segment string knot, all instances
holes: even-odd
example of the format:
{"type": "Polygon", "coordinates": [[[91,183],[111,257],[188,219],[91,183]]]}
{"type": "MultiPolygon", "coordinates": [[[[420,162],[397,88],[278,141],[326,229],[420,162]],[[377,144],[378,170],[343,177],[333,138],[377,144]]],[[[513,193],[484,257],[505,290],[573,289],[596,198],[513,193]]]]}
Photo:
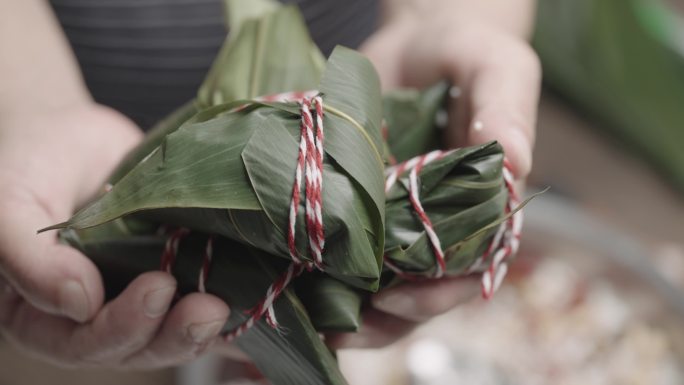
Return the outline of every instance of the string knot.
{"type": "Polygon", "coordinates": [[[325,246],[325,238],[322,211],[322,181],[324,152],[323,145],[324,138],[323,123],[323,101],[319,95],[312,98],[303,98],[300,104],[301,116],[299,151],[296,168],[289,213],[287,241],[290,257],[295,264],[304,264],[296,247],[296,224],[301,198],[300,193],[303,173],[305,180],[305,219],[308,244],[313,263],[319,270],[323,270],[322,254],[325,246]],[[315,119],[311,112],[313,107],[315,119]]]}
{"type": "MultiPolygon", "coordinates": [[[[264,315],[267,323],[272,327],[278,329],[278,324],[273,306],[276,300],[294,278],[298,276],[305,270],[311,271],[315,267],[323,272],[324,268],[322,255],[325,247],[325,236],[322,212],[323,208],[322,190],[323,184],[324,133],[323,126],[323,101],[320,95],[309,97],[302,97],[299,103],[301,115],[299,149],[289,211],[288,221],[287,242],[289,254],[292,261],[288,267],[267,290],[265,298],[253,308],[248,311],[248,319],[225,336],[228,341],[238,337],[254,325],[264,315]],[[297,216],[300,208],[302,183],[304,177],[304,196],[306,237],[312,261],[304,261],[297,250],[296,243],[297,216]]],[[[278,99],[277,95],[272,99],[278,99]]]]}
{"type": "MultiPolygon", "coordinates": [[[[504,158],[503,177],[504,183],[509,195],[505,210],[506,219],[499,226],[495,234],[484,253],[470,267],[466,273],[471,273],[477,271],[489,260],[489,265],[485,270],[481,279],[481,286],[482,296],[489,300],[501,285],[508,269],[507,260],[518,251],[522,226],[522,211],[516,209],[520,202],[516,192],[510,163],[504,158]]],[[[436,279],[443,277],[446,272],[446,261],[444,252],[431,220],[427,215],[420,200],[420,192],[418,180],[418,175],[424,166],[450,154],[455,150],[448,151],[436,150],[427,154],[418,156],[387,169],[386,174],[385,192],[388,193],[396,183],[399,177],[408,171],[408,193],[410,202],[427,235],[436,263],[435,270],[431,278],[436,279]]],[[[394,264],[386,254],[384,260],[386,266],[403,279],[411,281],[422,280],[422,276],[405,271],[399,266],[394,264]]]]}
{"type": "MultiPolygon", "coordinates": [[[[270,326],[277,329],[278,325],[273,305],[292,280],[307,270],[311,272],[314,268],[324,271],[323,256],[325,245],[325,233],[322,213],[323,209],[322,189],[323,185],[324,134],[323,127],[323,101],[319,93],[314,91],[284,93],[256,98],[257,102],[274,102],[295,101],[299,102],[301,117],[298,153],[288,218],[287,244],[291,262],[283,273],[268,287],[265,297],[255,306],[245,312],[249,317],[241,324],[224,335],[227,341],[237,338],[252,327],[264,316],[270,326]],[[300,209],[302,189],[304,193],[305,225],[306,238],[311,261],[302,258],[296,246],[297,217],[300,209]]],[[[489,265],[483,273],[481,283],[483,297],[489,299],[500,286],[507,271],[507,259],[518,251],[522,222],[522,211],[516,211],[519,200],[514,188],[513,178],[508,161],[504,159],[503,178],[509,197],[506,207],[506,219],[501,223],[486,250],[470,267],[467,273],[478,271],[489,260],[489,265]]],[[[425,231],[435,258],[435,270],[431,278],[438,279],[446,275],[447,265],[445,255],[432,222],[425,211],[420,200],[419,175],[424,166],[454,152],[436,150],[387,168],[386,172],[385,193],[389,192],[401,175],[408,171],[408,192],[410,203],[425,231]]],[[[180,240],[190,232],[186,229],[179,229],[171,233],[167,240],[162,257],[161,269],[170,273],[176,257],[180,240]]],[[[213,250],[213,237],[209,237],[205,248],[201,270],[198,279],[198,291],[205,292],[213,250]]],[[[385,255],[385,265],[404,279],[413,281],[425,279],[420,275],[404,271],[385,255]]],[[[387,127],[383,122],[383,133],[387,127]]]]}

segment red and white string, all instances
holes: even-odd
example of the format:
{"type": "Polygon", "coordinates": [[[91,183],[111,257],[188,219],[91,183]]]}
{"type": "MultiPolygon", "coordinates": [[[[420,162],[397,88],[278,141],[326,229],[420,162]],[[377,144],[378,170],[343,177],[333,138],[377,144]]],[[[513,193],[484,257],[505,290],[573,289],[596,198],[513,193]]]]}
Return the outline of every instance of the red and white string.
{"type": "Polygon", "coordinates": [[[486,252],[471,266],[470,271],[475,271],[489,260],[489,265],[482,275],[482,296],[489,300],[500,287],[508,270],[507,262],[510,257],[516,254],[519,248],[521,234],[523,221],[523,210],[517,209],[520,203],[519,197],[515,190],[514,179],[509,162],[505,159],[503,171],[504,182],[509,193],[509,198],[506,205],[505,213],[508,217],[499,227],[486,252]]]}
{"type": "Polygon", "coordinates": [[[278,325],[273,308],[274,301],[278,298],[284,289],[288,286],[292,279],[301,274],[305,269],[304,264],[290,263],[287,269],[271,284],[267,290],[266,297],[254,307],[246,312],[250,316],[242,323],[224,335],[224,337],[227,341],[231,341],[241,335],[255,325],[258,320],[265,315],[266,321],[270,326],[277,329],[278,325]]]}
{"type": "MultiPolygon", "coordinates": [[[[299,148],[288,218],[287,244],[292,263],[268,288],[264,297],[256,306],[246,312],[249,316],[244,322],[225,334],[226,340],[233,340],[252,328],[263,316],[271,327],[278,328],[273,304],[293,279],[304,271],[316,268],[324,270],[322,257],[325,245],[325,234],[323,222],[322,178],[324,153],[323,102],[317,91],[290,92],[260,97],[254,100],[265,102],[299,102],[301,115],[299,148]],[[312,261],[303,261],[296,247],[297,216],[300,208],[302,177],[304,182],[305,230],[312,261]]],[[[522,211],[514,211],[520,202],[515,191],[509,163],[505,161],[503,170],[504,182],[509,193],[506,211],[507,219],[500,225],[485,252],[469,269],[468,273],[479,271],[489,260],[489,265],[483,273],[481,283],[483,297],[489,299],[498,290],[506,274],[508,258],[517,252],[522,224],[522,211]]],[[[432,223],[421,203],[418,175],[424,166],[454,152],[436,150],[388,168],[386,172],[385,193],[389,191],[403,174],[408,171],[408,188],[410,201],[426,233],[436,260],[436,268],[431,278],[438,279],[446,274],[446,257],[432,223]]],[[[162,259],[162,270],[170,272],[175,261],[180,240],[189,233],[186,229],[179,229],[171,234],[166,243],[162,259]]],[[[198,291],[205,292],[213,250],[213,238],[209,237],[207,243],[198,280],[198,291]]],[[[402,270],[386,256],[384,262],[387,267],[406,280],[417,280],[423,277],[402,270]]]]}
{"type": "MultiPolygon", "coordinates": [[[[292,262],[284,272],[268,287],[265,297],[254,307],[246,312],[250,317],[225,335],[227,341],[236,338],[255,325],[260,318],[265,317],[268,324],[274,328],[278,327],[273,304],[292,280],[306,269],[310,270],[314,267],[324,270],[322,254],[325,246],[325,236],[322,212],[323,212],[322,190],[323,182],[324,135],[323,126],[323,101],[317,91],[305,91],[280,94],[257,98],[257,100],[266,102],[299,101],[301,107],[300,142],[288,220],[287,244],[292,262]],[[304,199],[307,240],[312,260],[311,262],[302,260],[296,246],[296,223],[301,201],[301,191],[302,177],[304,177],[304,199]]],[[[161,270],[171,273],[177,255],[180,240],[189,233],[187,229],[179,229],[172,232],[167,240],[161,260],[161,270]]],[[[205,292],[213,250],[213,236],[207,242],[198,281],[198,291],[205,292]]]]}
{"type": "MultiPolygon", "coordinates": [[[[179,249],[180,241],[190,233],[188,229],[184,228],[180,228],[170,232],[165,244],[161,259],[160,270],[173,275],[173,270],[177,257],[179,249]]],[[[198,291],[202,293],[206,293],[206,283],[208,279],[211,264],[213,256],[213,245],[214,237],[209,235],[202,258],[201,266],[198,277],[198,291]]],[[[160,230],[165,233],[169,231],[164,227],[160,230]]]]}
{"type": "MultiPolygon", "coordinates": [[[[453,151],[446,151],[436,150],[429,153],[408,160],[386,170],[386,174],[385,193],[388,193],[391,188],[396,184],[398,177],[408,170],[409,174],[409,185],[408,190],[410,203],[420,220],[428,238],[436,260],[436,266],[433,278],[438,279],[444,276],[446,269],[446,262],[444,253],[438,236],[430,219],[427,215],[420,200],[420,190],[418,186],[418,175],[424,166],[451,153],[453,151]]],[[[389,260],[389,258],[385,258],[385,262],[389,268],[403,275],[404,273],[389,260]]]]}
{"type": "Polygon", "coordinates": [[[324,135],[323,130],[323,104],[321,96],[315,96],[311,99],[302,99],[301,104],[301,132],[298,157],[289,212],[287,241],[290,256],[296,265],[303,263],[296,248],[296,222],[300,204],[300,193],[302,178],[302,174],[305,174],[305,203],[306,229],[308,236],[308,242],[314,265],[323,271],[322,255],[325,244],[325,239],[322,212],[322,179],[324,151],[323,146],[324,135]],[[315,124],[311,112],[312,105],[315,112],[315,124]]]}
{"type": "Polygon", "coordinates": [[[255,324],[259,319],[265,315],[267,323],[274,328],[278,327],[273,304],[294,277],[299,275],[306,269],[311,270],[314,266],[323,272],[324,267],[322,255],[325,247],[325,236],[323,220],[322,180],[324,151],[323,110],[323,100],[318,94],[310,98],[303,98],[300,103],[301,107],[300,142],[288,219],[287,243],[292,262],[285,271],[268,287],[265,297],[255,307],[248,311],[249,318],[224,336],[228,341],[238,337],[255,324]],[[302,176],[304,179],[304,198],[306,230],[309,249],[313,262],[303,261],[296,247],[296,228],[297,216],[300,208],[302,176]],[[312,108],[315,113],[312,117],[312,108]]]}
{"type": "MultiPolygon", "coordinates": [[[[508,270],[507,263],[508,258],[516,253],[518,249],[523,217],[521,210],[515,211],[520,202],[515,191],[514,179],[510,169],[510,164],[505,159],[503,170],[503,179],[509,195],[506,205],[505,213],[508,217],[499,227],[483,255],[468,269],[468,273],[477,272],[487,261],[491,262],[482,275],[481,284],[483,298],[490,299],[500,286],[508,270]]],[[[452,153],[453,150],[448,151],[436,150],[427,154],[418,156],[387,169],[385,190],[387,194],[396,183],[399,177],[408,171],[408,188],[409,200],[425,231],[436,259],[436,267],[432,278],[438,279],[444,275],[446,268],[445,255],[431,221],[427,215],[420,201],[418,178],[418,174],[424,166],[452,153]]],[[[387,267],[401,277],[407,280],[420,280],[422,276],[406,272],[385,256],[384,262],[387,267]]]]}
{"type": "Polygon", "coordinates": [[[183,238],[189,234],[189,230],[182,228],[171,231],[165,243],[165,246],[161,258],[160,270],[168,273],[173,274],[172,270],[175,263],[178,252],[180,242],[183,238]]]}
{"type": "Polygon", "coordinates": [[[209,273],[213,255],[213,236],[209,236],[206,244],[205,249],[202,260],[202,265],[199,273],[198,280],[198,291],[201,293],[207,293],[206,284],[208,280],[209,273]]]}
{"type": "Polygon", "coordinates": [[[297,91],[285,92],[276,94],[260,96],[253,99],[256,100],[254,101],[271,103],[276,102],[295,102],[300,103],[304,100],[309,100],[315,98],[320,92],[316,90],[308,90],[306,91],[297,91]]]}

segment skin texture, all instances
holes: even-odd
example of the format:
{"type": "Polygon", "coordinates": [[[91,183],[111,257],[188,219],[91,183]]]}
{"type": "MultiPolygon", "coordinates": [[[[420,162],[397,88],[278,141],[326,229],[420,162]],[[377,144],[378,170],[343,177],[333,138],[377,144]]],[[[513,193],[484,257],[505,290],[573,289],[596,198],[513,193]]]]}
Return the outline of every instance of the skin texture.
{"type": "MultiPolygon", "coordinates": [[[[160,271],[139,276],[116,300],[103,304],[103,284],[95,266],[77,251],[57,244],[54,232],[36,236],[36,229],[65,220],[100,189],[107,176],[124,154],[141,140],[141,133],[134,124],[117,112],[94,103],[87,92],[70,49],[46,2],[37,0],[0,0],[0,133],[0,255],[0,334],[28,352],[64,366],[81,367],[154,368],[187,362],[211,346],[235,356],[236,349],[215,339],[230,310],[220,299],[206,294],[190,294],[170,308],[176,283],[173,277],[160,271]]],[[[378,69],[384,87],[424,86],[446,76],[462,89],[460,97],[453,99],[451,124],[446,140],[450,146],[480,143],[494,138],[501,141],[520,180],[529,172],[541,71],[536,57],[525,41],[532,21],[532,0],[499,1],[433,0],[396,0],[385,3],[385,23],[362,48],[378,69]]],[[[470,278],[450,278],[438,281],[401,285],[374,296],[364,318],[365,322],[360,333],[327,336],[334,347],[374,347],[389,344],[412,330],[416,325],[475,296],[479,282],[470,278]]]]}

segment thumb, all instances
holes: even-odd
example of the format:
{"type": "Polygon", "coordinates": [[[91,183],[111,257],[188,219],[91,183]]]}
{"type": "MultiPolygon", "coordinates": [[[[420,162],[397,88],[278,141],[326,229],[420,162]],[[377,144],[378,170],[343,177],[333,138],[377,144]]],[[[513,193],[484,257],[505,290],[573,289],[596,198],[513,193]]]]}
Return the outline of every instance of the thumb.
{"type": "Polygon", "coordinates": [[[29,194],[3,193],[0,202],[0,210],[3,214],[0,218],[0,273],[9,284],[32,305],[50,314],[62,315],[80,322],[90,319],[103,304],[104,291],[99,272],[91,261],[73,248],[58,243],[54,233],[36,234],[36,230],[54,221],[39,202],[29,194]]]}

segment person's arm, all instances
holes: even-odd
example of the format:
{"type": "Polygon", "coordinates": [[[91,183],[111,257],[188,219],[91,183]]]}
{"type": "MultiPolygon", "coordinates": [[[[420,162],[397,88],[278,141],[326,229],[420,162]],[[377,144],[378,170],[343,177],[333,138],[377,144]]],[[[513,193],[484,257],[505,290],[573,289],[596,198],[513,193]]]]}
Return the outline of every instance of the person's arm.
{"type": "Polygon", "coordinates": [[[47,110],[62,109],[90,103],[91,99],[79,73],[76,61],[71,53],[67,42],[56,21],[49,11],[47,2],[33,0],[22,2],[3,0],[0,4],[0,44],[3,54],[0,63],[0,71],[3,85],[0,89],[0,116],[34,113],[36,107],[47,110]]]}
{"type": "Polygon", "coordinates": [[[103,285],[97,269],[87,258],[71,248],[57,243],[55,232],[37,235],[37,229],[66,220],[73,211],[98,191],[115,165],[141,138],[141,133],[133,123],[117,112],[94,103],[85,86],[67,42],[46,0],[0,0],[0,213],[0,334],[29,352],[57,363],[72,366],[140,367],[145,368],[174,364],[193,358],[210,344],[227,319],[228,308],[222,301],[210,295],[198,294],[185,297],[169,311],[177,283],[169,274],[158,272],[141,275],[117,299],[103,305],[103,285]]]}
{"type": "MultiPolygon", "coordinates": [[[[425,87],[441,79],[448,79],[460,90],[460,94],[451,100],[449,127],[445,144],[452,147],[477,144],[493,140],[500,142],[513,166],[516,178],[522,180],[530,171],[541,76],[539,60],[526,41],[533,28],[535,0],[384,0],[384,20],[380,29],[362,46],[362,51],[371,59],[379,73],[383,88],[389,89],[401,86],[425,87]]],[[[385,345],[410,331],[417,324],[446,311],[475,296],[479,291],[479,277],[466,277],[403,284],[383,291],[373,296],[371,309],[364,314],[364,325],[359,333],[331,336],[329,342],[338,347],[369,347],[385,345]]]]}

